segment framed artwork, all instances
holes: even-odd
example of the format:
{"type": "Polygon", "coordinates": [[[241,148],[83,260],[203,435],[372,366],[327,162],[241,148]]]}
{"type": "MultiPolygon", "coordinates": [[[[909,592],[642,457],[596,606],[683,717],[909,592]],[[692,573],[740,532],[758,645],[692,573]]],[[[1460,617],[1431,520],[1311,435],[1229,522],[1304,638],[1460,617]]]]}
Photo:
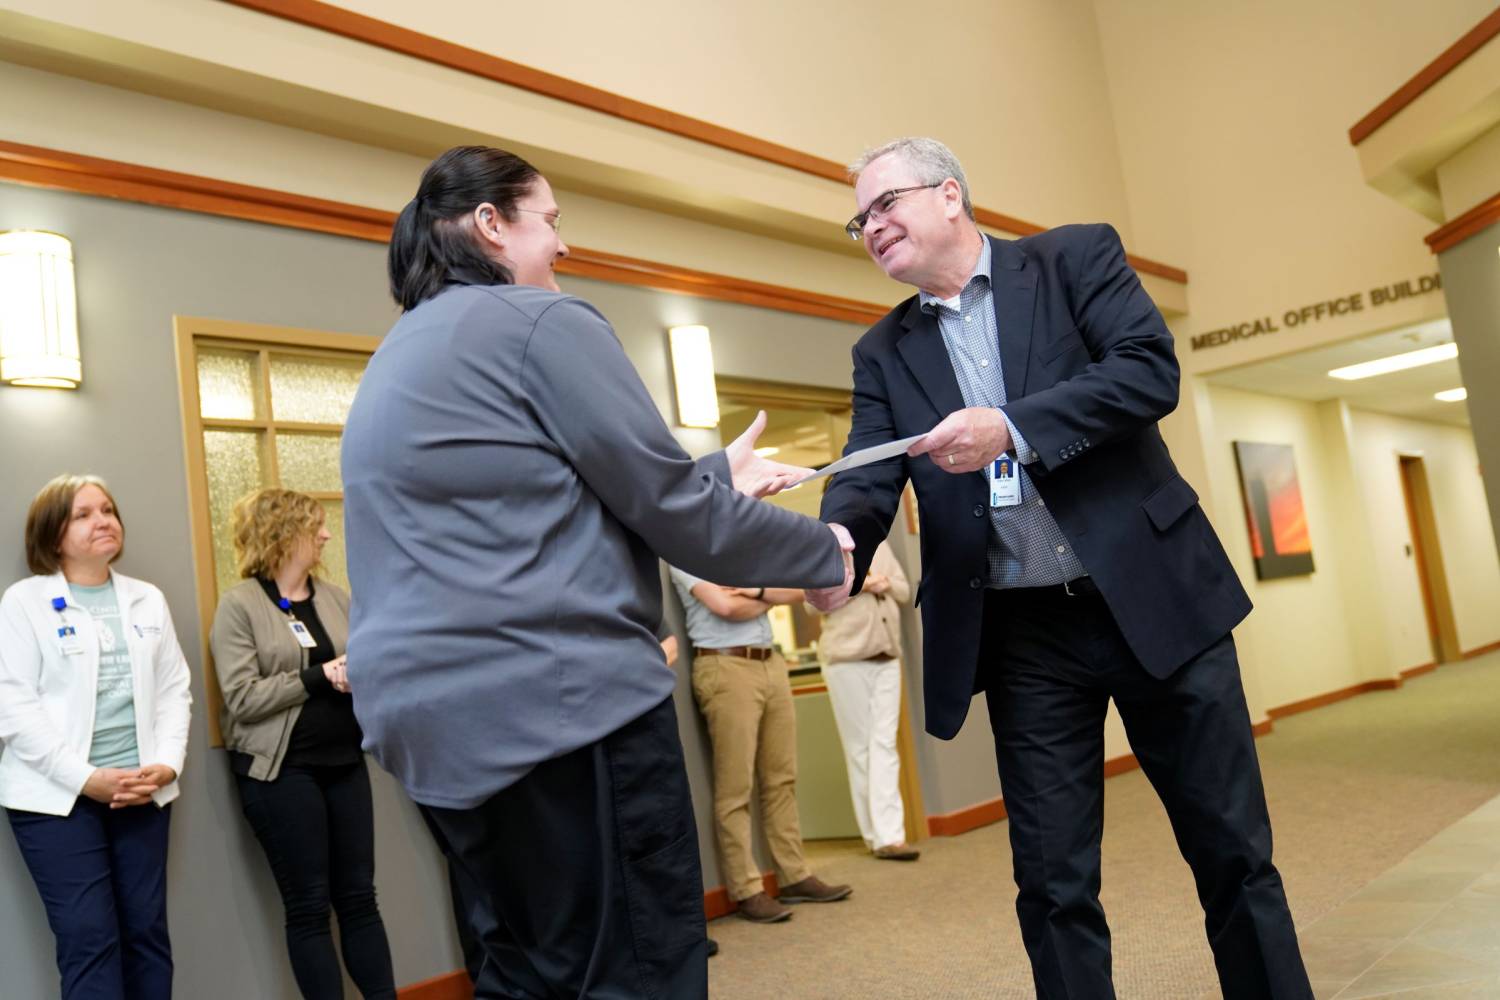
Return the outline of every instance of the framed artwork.
{"type": "Polygon", "coordinates": [[[1292,445],[1236,441],[1234,445],[1257,579],[1264,580],[1313,573],[1314,565],[1305,505],[1300,490],[1292,445]]]}

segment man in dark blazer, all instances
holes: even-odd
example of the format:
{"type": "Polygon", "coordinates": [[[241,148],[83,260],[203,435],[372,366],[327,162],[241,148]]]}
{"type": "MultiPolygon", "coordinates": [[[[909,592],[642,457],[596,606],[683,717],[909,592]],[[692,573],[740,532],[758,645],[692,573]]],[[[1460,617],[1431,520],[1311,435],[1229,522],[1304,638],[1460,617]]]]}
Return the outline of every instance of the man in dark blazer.
{"type": "Polygon", "coordinates": [[[1114,699],[1136,755],[1166,808],[1180,848],[1193,872],[1225,998],[1311,998],[1280,876],[1271,861],[1271,830],[1231,633],[1251,605],[1190,486],[1178,473],[1156,426],[1178,401],[1179,373],[1170,332],[1127,263],[1118,235],[1107,225],[1067,226],[1015,241],[987,238],[976,227],[963,171],[948,148],[932,139],[905,139],[869,152],[852,168],[858,212],[847,228],[888,275],[919,290],[870,329],[854,348],[854,411],[847,451],[921,434],[906,456],[837,475],[822,504],[823,520],[847,525],[856,542],[855,588],[887,531],[909,478],[919,499],[923,572],[917,596],[923,619],[926,728],[945,740],[959,731],[975,692],[985,692],[1013,848],[1019,917],[1039,998],[1112,998],[1110,934],[1099,899],[1105,717],[1114,699]]]}

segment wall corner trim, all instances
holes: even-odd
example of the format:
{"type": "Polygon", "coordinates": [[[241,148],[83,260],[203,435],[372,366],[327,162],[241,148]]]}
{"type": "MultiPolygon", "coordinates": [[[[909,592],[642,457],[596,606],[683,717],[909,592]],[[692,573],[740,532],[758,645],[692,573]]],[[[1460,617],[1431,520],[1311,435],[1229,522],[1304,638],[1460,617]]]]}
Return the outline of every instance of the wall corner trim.
{"type": "Polygon", "coordinates": [[[1424,238],[1432,253],[1439,254],[1458,245],[1500,221],[1500,191],[1489,198],[1448,222],[1424,238]]]}
{"type": "MultiPolygon", "coordinates": [[[[104,197],[380,243],[387,243],[396,217],[394,212],[130,163],[0,140],[0,181],[104,197]]],[[[884,305],[575,246],[568,257],[557,265],[560,273],[864,325],[874,324],[890,310],[884,305]]]]}
{"type": "Polygon", "coordinates": [[[1357,146],[1402,110],[1413,102],[1471,55],[1500,33],[1500,10],[1498,8],[1416,74],[1348,130],[1351,144],[1357,146]]]}
{"type": "MultiPolygon", "coordinates": [[[[843,164],[531,67],[318,0],[224,0],[237,6],[494,82],[524,90],[847,186],[847,171],[843,164]]],[[[1022,236],[1037,234],[1049,228],[975,205],[974,210],[978,223],[1022,236]]],[[[1189,279],[1186,270],[1127,253],[1127,260],[1135,270],[1185,285],[1189,279]]]]}

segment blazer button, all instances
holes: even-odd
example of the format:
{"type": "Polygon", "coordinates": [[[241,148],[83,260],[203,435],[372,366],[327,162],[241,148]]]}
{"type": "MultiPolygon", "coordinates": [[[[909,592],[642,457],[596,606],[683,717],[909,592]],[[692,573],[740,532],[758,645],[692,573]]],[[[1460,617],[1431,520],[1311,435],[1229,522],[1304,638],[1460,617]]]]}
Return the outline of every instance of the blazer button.
{"type": "Polygon", "coordinates": [[[977,518],[982,518],[985,513],[985,507],[981,504],[976,504],[973,509],[973,516],[977,518]]]}
{"type": "Polygon", "coordinates": [[[978,577],[974,577],[969,580],[969,587],[976,590],[982,588],[982,580],[978,577]]]}

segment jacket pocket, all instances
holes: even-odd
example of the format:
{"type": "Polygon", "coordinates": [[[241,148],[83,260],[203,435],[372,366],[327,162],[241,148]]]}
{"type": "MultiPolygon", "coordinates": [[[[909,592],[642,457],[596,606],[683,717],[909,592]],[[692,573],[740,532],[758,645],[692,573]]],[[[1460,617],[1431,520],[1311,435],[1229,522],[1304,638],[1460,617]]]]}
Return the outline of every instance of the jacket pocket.
{"type": "Polygon", "coordinates": [[[1074,329],[1046,344],[1042,349],[1039,355],[1039,359],[1042,364],[1050,367],[1056,359],[1072,351],[1080,351],[1087,355],[1087,346],[1078,331],[1074,329]]]}
{"type": "Polygon", "coordinates": [[[1198,503],[1196,491],[1178,474],[1159,487],[1141,503],[1141,507],[1157,530],[1165,531],[1198,503]]]}

